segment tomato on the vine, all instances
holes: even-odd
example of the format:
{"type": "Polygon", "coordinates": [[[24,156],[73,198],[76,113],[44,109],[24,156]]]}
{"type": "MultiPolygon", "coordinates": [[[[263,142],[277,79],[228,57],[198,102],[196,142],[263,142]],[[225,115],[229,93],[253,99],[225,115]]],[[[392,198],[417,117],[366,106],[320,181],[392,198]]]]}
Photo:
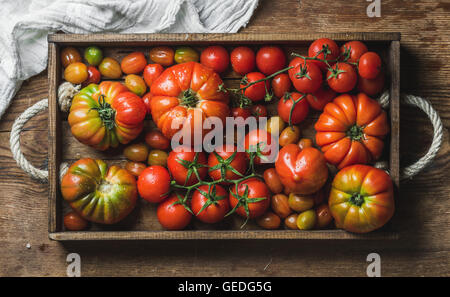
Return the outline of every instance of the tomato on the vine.
{"type": "MultiPolygon", "coordinates": [[[[266,94],[266,89],[268,92],[270,87],[268,79],[267,81],[262,81],[252,85],[243,91],[243,94],[248,98],[254,102],[259,101],[264,99],[266,94]]],[[[259,72],[252,72],[247,74],[246,74],[242,80],[241,81],[240,88],[244,88],[246,86],[251,83],[265,78],[265,75],[259,72]]]]}
{"type": "Polygon", "coordinates": [[[232,67],[235,72],[241,75],[244,75],[253,71],[255,67],[256,60],[254,51],[248,47],[243,46],[235,48],[232,52],[231,51],[230,58],[232,67]]]}
{"type": "Polygon", "coordinates": [[[231,112],[231,116],[235,118],[241,117],[245,120],[246,119],[252,115],[250,108],[246,107],[234,107],[236,108],[232,108],[231,112]]]}
{"type": "Polygon", "coordinates": [[[336,96],[336,92],[324,84],[321,88],[315,92],[311,94],[307,94],[306,98],[308,102],[310,107],[314,109],[319,111],[323,110],[323,109],[327,103],[331,102],[336,96]]]}
{"type": "Polygon", "coordinates": [[[341,57],[345,62],[352,63],[358,63],[359,60],[361,56],[367,52],[368,52],[368,50],[367,46],[363,43],[359,41],[351,41],[343,44],[340,50],[341,56],[341,57]]]}
{"type": "Polygon", "coordinates": [[[202,185],[196,189],[192,196],[191,203],[191,208],[195,216],[201,221],[205,223],[216,223],[222,220],[228,212],[230,208],[227,191],[221,186],[216,184],[217,185],[202,185]]]}
{"type": "Polygon", "coordinates": [[[220,73],[225,71],[228,67],[230,59],[227,51],[224,47],[220,46],[210,46],[202,51],[200,58],[200,63],[212,69],[216,72],[220,73]]]}
{"type": "Polygon", "coordinates": [[[296,92],[286,93],[284,97],[279,100],[277,107],[278,113],[281,119],[285,122],[292,124],[298,124],[304,120],[307,116],[309,111],[309,106],[308,102],[305,97],[301,94],[296,92]],[[296,103],[294,108],[294,106],[294,102],[298,102],[296,103]],[[299,98],[304,97],[301,99],[299,98]]]}
{"type": "Polygon", "coordinates": [[[189,186],[199,182],[199,181],[195,173],[196,170],[199,176],[203,180],[206,176],[208,172],[206,155],[202,152],[194,152],[192,148],[188,147],[181,146],[176,148],[170,152],[167,161],[168,168],[174,180],[180,185],[189,186]]]}
{"type": "Polygon", "coordinates": [[[143,170],[138,179],[137,184],[138,191],[140,196],[144,199],[150,202],[154,203],[158,203],[162,201],[167,197],[170,190],[170,185],[171,179],[169,173],[167,169],[161,166],[151,166],[143,170]]]}
{"type": "Polygon", "coordinates": [[[256,58],[256,64],[259,70],[266,75],[270,75],[282,69],[286,66],[286,58],[285,54],[281,48],[276,46],[264,46],[257,51],[256,58]]]}
{"type": "Polygon", "coordinates": [[[160,64],[149,64],[144,68],[143,73],[143,77],[145,82],[149,88],[150,88],[153,82],[160,76],[164,69],[163,68],[160,64]]]}
{"type": "MultiPolygon", "coordinates": [[[[329,61],[330,63],[338,58],[340,51],[338,46],[333,40],[326,38],[321,38],[313,42],[310,46],[308,52],[309,57],[316,57],[323,60],[329,61]]],[[[313,60],[315,61],[311,61],[318,66],[324,72],[327,68],[327,64],[321,61],[313,60]]]]}
{"type": "Polygon", "coordinates": [[[382,92],[384,87],[385,81],[385,76],[384,72],[380,72],[378,76],[374,79],[366,79],[360,76],[358,79],[357,89],[361,92],[362,92],[370,96],[374,96],[382,92]]]}
{"type": "Polygon", "coordinates": [[[126,74],[137,74],[143,71],[146,65],[147,65],[147,61],[143,53],[141,52],[133,52],[124,57],[121,62],[121,67],[122,71],[126,74]]]}
{"type": "Polygon", "coordinates": [[[273,92],[276,97],[279,98],[283,97],[286,92],[290,91],[292,84],[288,74],[284,73],[283,73],[276,75],[272,80],[272,84],[271,82],[273,92]]]}
{"type": "Polygon", "coordinates": [[[258,119],[261,117],[267,117],[268,113],[267,109],[264,105],[258,104],[257,105],[253,105],[251,108],[251,111],[252,115],[258,119]]]}
{"type": "Polygon", "coordinates": [[[351,91],[356,86],[357,80],[357,74],[353,66],[349,64],[345,63],[340,63],[338,62],[328,70],[327,77],[327,81],[330,88],[339,93],[345,93],[351,91]]]}
{"type": "Polygon", "coordinates": [[[192,214],[187,208],[188,206],[182,201],[182,197],[178,197],[177,194],[172,194],[171,196],[157,206],[157,216],[158,220],[163,227],[169,230],[182,230],[188,225],[191,220],[192,214]]]}
{"type": "Polygon", "coordinates": [[[209,172],[210,177],[214,180],[220,180],[223,174],[227,180],[236,180],[243,177],[247,169],[247,161],[246,156],[244,152],[238,152],[236,147],[233,145],[223,145],[222,147],[216,148],[213,152],[209,154],[208,160],[209,172]]]}
{"type": "Polygon", "coordinates": [[[232,186],[229,198],[230,205],[232,209],[236,208],[236,213],[241,216],[252,219],[260,216],[265,213],[268,208],[270,204],[270,192],[268,188],[265,183],[256,178],[250,178],[238,184],[236,192],[236,186],[232,186]],[[247,213],[245,205],[247,205],[248,209],[248,213],[247,213]]]}
{"type": "Polygon", "coordinates": [[[296,90],[301,93],[313,93],[318,90],[321,86],[323,81],[322,73],[319,67],[310,60],[304,60],[303,58],[297,57],[290,62],[289,66],[294,68],[289,69],[288,73],[291,80],[296,90]]]}
{"type": "Polygon", "coordinates": [[[267,164],[267,162],[271,162],[275,157],[271,155],[275,145],[277,145],[272,136],[268,131],[261,129],[256,129],[249,132],[246,136],[244,142],[244,146],[246,151],[250,151],[256,154],[256,156],[254,159],[254,164],[262,164],[264,160],[267,164]]]}
{"type": "Polygon", "coordinates": [[[364,54],[363,54],[360,59],[358,65],[358,67],[359,75],[364,78],[369,79],[374,79],[377,77],[381,70],[381,60],[380,56],[376,53],[372,52],[368,52],[364,54]]]}

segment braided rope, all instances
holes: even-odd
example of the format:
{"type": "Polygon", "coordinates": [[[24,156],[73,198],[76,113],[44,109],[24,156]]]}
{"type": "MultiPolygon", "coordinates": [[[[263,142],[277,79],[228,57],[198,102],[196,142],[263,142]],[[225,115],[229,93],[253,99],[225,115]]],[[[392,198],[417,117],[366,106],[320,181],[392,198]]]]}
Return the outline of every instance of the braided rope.
{"type": "MultiPolygon", "coordinates": [[[[434,133],[432,143],[427,153],[415,163],[406,167],[401,170],[401,179],[409,179],[417,174],[432,162],[440,148],[442,142],[443,132],[443,126],[440,117],[428,101],[420,97],[409,95],[401,95],[402,103],[418,107],[424,111],[430,119],[434,129],[434,133]]],[[[20,146],[20,134],[23,128],[24,124],[38,113],[48,108],[48,99],[43,99],[24,111],[15,121],[12,127],[10,137],[10,145],[13,157],[21,168],[32,177],[43,182],[48,182],[48,171],[39,169],[33,166],[25,157],[21,151],[20,146]]],[[[77,93],[80,87],[67,83],[63,83],[58,90],[58,102],[62,110],[67,111],[70,106],[72,97],[77,93]]],[[[389,105],[389,93],[385,91],[378,100],[381,106],[386,109],[389,105]]],[[[60,180],[68,170],[68,164],[64,162],[60,166],[60,180]]],[[[374,167],[383,168],[387,168],[387,162],[377,162],[374,167]]]]}

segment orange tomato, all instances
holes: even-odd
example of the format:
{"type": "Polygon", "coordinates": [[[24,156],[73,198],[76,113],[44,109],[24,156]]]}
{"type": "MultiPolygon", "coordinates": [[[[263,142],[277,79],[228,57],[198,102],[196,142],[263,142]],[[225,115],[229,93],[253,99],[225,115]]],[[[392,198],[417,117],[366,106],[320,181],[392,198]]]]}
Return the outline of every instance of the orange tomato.
{"type": "Polygon", "coordinates": [[[125,77],[125,84],[128,89],[132,92],[139,96],[143,96],[145,92],[147,89],[147,87],[144,81],[140,76],[134,74],[130,74],[125,77]]]}
{"type": "Polygon", "coordinates": [[[116,79],[120,78],[122,76],[122,72],[121,68],[119,64],[115,59],[109,57],[105,57],[102,61],[99,66],[99,70],[102,75],[107,78],[116,79]]]}
{"type": "Polygon", "coordinates": [[[149,54],[150,58],[152,61],[165,67],[171,66],[174,62],[174,51],[172,48],[165,46],[161,46],[159,47],[155,47],[150,50],[149,54]]]}
{"type": "Polygon", "coordinates": [[[65,80],[71,83],[76,84],[80,84],[85,81],[88,77],[88,69],[86,65],[80,62],[76,62],[68,65],[64,72],[64,76],[65,80]]]}
{"type": "Polygon", "coordinates": [[[147,65],[147,61],[143,53],[141,52],[133,52],[128,55],[122,59],[121,63],[121,67],[122,71],[126,74],[137,74],[143,71],[146,65],[147,65]]]}

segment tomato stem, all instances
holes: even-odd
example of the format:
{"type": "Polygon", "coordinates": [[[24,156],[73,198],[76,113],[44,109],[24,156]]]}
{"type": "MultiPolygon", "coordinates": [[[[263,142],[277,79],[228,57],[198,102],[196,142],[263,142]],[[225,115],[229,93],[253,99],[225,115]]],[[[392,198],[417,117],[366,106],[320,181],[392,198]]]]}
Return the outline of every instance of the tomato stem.
{"type": "Polygon", "coordinates": [[[198,99],[195,92],[191,89],[190,88],[182,92],[181,103],[181,105],[188,107],[196,107],[197,104],[199,100],[198,99]]]}
{"type": "Polygon", "coordinates": [[[347,136],[350,137],[351,140],[359,141],[363,139],[364,137],[363,127],[360,126],[355,124],[356,125],[351,126],[346,132],[347,136]]]}
{"type": "Polygon", "coordinates": [[[90,110],[96,110],[98,113],[103,123],[108,130],[112,130],[115,126],[115,114],[116,112],[111,106],[105,99],[105,97],[102,93],[99,97],[98,102],[99,106],[91,108],[90,110]]]}
{"type": "Polygon", "coordinates": [[[354,205],[360,207],[364,202],[364,197],[359,193],[355,193],[350,197],[349,201],[354,205]]]}

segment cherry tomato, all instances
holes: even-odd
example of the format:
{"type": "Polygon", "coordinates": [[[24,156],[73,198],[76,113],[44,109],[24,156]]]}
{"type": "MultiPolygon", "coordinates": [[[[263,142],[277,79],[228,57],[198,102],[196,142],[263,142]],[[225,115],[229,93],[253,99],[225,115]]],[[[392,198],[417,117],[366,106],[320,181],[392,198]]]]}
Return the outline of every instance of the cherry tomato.
{"type": "Polygon", "coordinates": [[[301,230],[310,230],[314,228],[316,224],[317,220],[317,216],[315,211],[311,209],[310,209],[299,214],[297,218],[297,227],[301,230]]]}
{"type": "Polygon", "coordinates": [[[251,111],[252,115],[258,119],[261,117],[267,117],[268,111],[267,113],[267,109],[264,105],[258,104],[257,105],[253,105],[251,108],[251,111]]]}
{"type": "Polygon", "coordinates": [[[210,154],[208,158],[209,173],[210,177],[214,180],[218,180],[222,178],[222,171],[225,175],[225,178],[229,180],[236,180],[243,177],[247,169],[247,161],[246,156],[244,152],[238,152],[236,147],[233,145],[223,145],[222,147],[214,149],[216,150],[210,154]]]}
{"type": "Polygon", "coordinates": [[[145,94],[142,98],[143,101],[146,107],[147,113],[147,114],[151,115],[151,100],[153,96],[151,93],[152,92],[149,92],[145,94]]]}
{"type": "Polygon", "coordinates": [[[255,67],[256,60],[254,51],[248,47],[243,46],[235,48],[232,52],[231,51],[230,58],[232,67],[235,72],[241,75],[244,75],[249,73],[253,71],[255,67]]]}
{"type": "Polygon", "coordinates": [[[117,79],[121,77],[122,76],[122,72],[119,63],[114,59],[109,57],[105,57],[102,61],[99,66],[99,70],[102,75],[103,76],[107,78],[113,79],[117,79]]]}
{"type": "Polygon", "coordinates": [[[195,216],[201,221],[205,223],[216,223],[222,220],[228,212],[230,208],[229,204],[228,195],[227,191],[223,187],[219,185],[214,185],[210,186],[206,185],[202,185],[196,189],[192,196],[191,203],[191,208],[195,216]]]}
{"type": "Polygon", "coordinates": [[[359,91],[364,93],[370,96],[374,96],[382,92],[384,87],[385,81],[385,74],[381,71],[378,76],[374,79],[367,79],[360,76],[358,79],[358,83],[357,88],[359,91]]]}
{"type": "Polygon", "coordinates": [[[124,57],[121,62],[121,67],[122,71],[126,74],[137,74],[143,71],[146,65],[147,65],[147,61],[143,53],[141,52],[133,52],[124,57]]]}
{"type": "Polygon", "coordinates": [[[309,111],[309,106],[308,101],[304,98],[300,100],[302,96],[301,94],[296,92],[286,93],[285,97],[280,99],[277,107],[278,113],[281,119],[285,122],[292,124],[298,124],[302,122],[307,116],[309,111]],[[295,101],[298,101],[294,108],[293,106],[295,101]],[[291,113],[292,107],[293,109],[291,113]]]}
{"type": "Polygon", "coordinates": [[[333,219],[328,205],[326,204],[322,204],[315,209],[317,219],[315,227],[317,229],[322,229],[326,227],[331,224],[332,219],[333,219]]]}
{"type": "Polygon", "coordinates": [[[278,194],[282,192],[283,190],[283,185],[275,169],[276,168],[270,168],[266,170],[265,169],[263,177],[266,184],[269,188],[272,193],[278,194]]]}
{"type": "Polygon", "coordinates": [[[364,78],[367,79],[374,79],[377,77],[381,70],[381,59],[379,55],[373,52],[367,52],[361,56],[359,61],[358,66],[359,75],[364,78]]]}
{"type": "Polygon", "coordinates": [[[296,90],[301,93],[313,93],[317,91],[321,87],[323,80],[322,73],[319,67],[310,60],[306,60],[306,61],[302,58],[297,57],[290,62],[289,66],[294,68],[289,69],[288,73],[291,80],[296,90]]]}
{"type": "Polygon", "coordinates": [[[125,169],[127,170],[133,175],[137,177],[144,171],[147,166],[145,163],[135,162],[131,161],[127,161],[125,165],[125,169]]]}
{"type": "Polygon", "coordinates": [[[88,225],[88,221],[83,218],[75,212],[73,211],[72,211],[64,215],[64,225],[66,229],[73,231],[80,231],[85,229],[88,225]]]}
{"type": "Polygon", "coordinates": [[[270,204],[270,194],[269,190],[265,184],[261,181],[255,178],[251,178],[239,183],[237,193],[235,186],[231,187],[231,192],[229,196],[229,200],[231,208],[235,208],[239,204],[241,205],[236,208],[236,213],[241,216],[250,218],[250,219],[258,217],[265,213],[268,208],[270,204]],[[245,204],[247,204],[249,213],[247,214],[245,208],[245,204]],[[241,199],[239,200],[234,196],[238,194],[241,199]],[[246,198],[245,196],[245,192],[248,192],[246,198]]]}
{"type": "Polygon", "coordinates": [[[88,70],[86,65],[80,62],[76,62],[68,65],[66,69],[64,71],[64,76],[65,80],[71,83],[76,84],[80,84],[85,81],[88,77],[88,70]]]}
{"type": "Polygon", "coordinates": [[[280,135],[279,140],[279,145],[283,147],[289,144],[296,143],[299,141],[301,133],[300,128],[296,126],[289,126],[284,129],[280,135]]]}
{"type": "Polygon", "coordinates": [[[302,138],[298,143],[298,145],[302,151],[305,148],[314,146],[313,145],[313,143],[311,139],[307,138],[302,138]]]}
{"type": "Polygon", "coordinates": [[[199,55],[197,51],[190,47],[180,47],[176,49],[174,58],[176,63],[181,64],[181,63],[192,62],[198,62],[199,60],[199,55]]]}
{"type": "Polygon", "coordinates": [[[289,216],[292,212],[292,211],[289,205],[288,198],[286,195],[282,194],[279,194],[272,196],[271,203],[272,210],[279,216],[282,218],[285,218],[289,216]]]}
{"type": "Polygon", "coordinates": [[[306,98],[308,102],[310,107],[316,110],[322,111],[327,103],[331,102],[331,101],[336,97],[337,93],[326,85],[324,85],[312,94],[307,94],[306,98]]]}
{"type": "Polygon", "coordinates": [[[168,161],[168,168],[174,179],[178,184],[188,186],[192,185],[198,182],[198,179],[193,171],[193,167],[196,167],[199,175],[202,180],[205,178],[208,172],[206,155],[202,152],[194,152],[193,149],[186,147],[182,146],[177,148],[169,153],[168,161]],[[197,166],[191,166],[188,164],[193,164],[195,159],[197,159],[197,166]]]}
{"type": "Polygon", "coordinates": [[[103,59],[103,54],[101,49],[95,46],[91,46],[87,48],[86,47],[84,54],[85,59],[90,65],[97,66],[100,64],[103,59]]]}
{"type": "Polygon", "coordinates": [[[148,165],[152,166],[153,165],[157,165],[166,167],[167,166],[167,162],[168,156],[167,152],[160,150],[151,150],[149,153],[147,161],[148,165]]]}
{"type": "Polygon", "coordinates": [[[259,226],[265,229],[273,230],[274,229],[278,229],[281,223],[281,221],[280,217],[272,212],[268,211],[257,219],[257,221],[256,221],[259,226]]]}
{"type": "Polygon", "coordinates": [[[137,144],[133,144],[126,146],[123,153],[126,158],[132,161],[138,162],[142,162],[147,160],[148,155],[149,151],[148,146],[143,143],[135,143],[137,144]]]}
{"type": "Polygon", "coordinates": [[[202,51],[200,58],[200,63],[212,69],[218,73],[224,72],[228,67],[230,59],[227,51],[224,47],[220,46],[211,46],[202,51]]]}
{"type": "Polygon", "coordinates": [[[297,223],[298,214],[294,213],[285,218],[284,223],[287,228],[294,230],[298,230],[297,223]]]}
{"type": "Polygon", "coordinates": [[[172,48],[165,46],[161,46],[159,47],[155,47],[150,50],[149,55],[150,59],[155,63],[159,64],[165,67],[171,66],[174,62],[174,51],[172,48]]]}
{"type": "Polygon", "coordinates": [[[285,122],[282,120],[280,116],[273,116],[267,121],[267,125],[266,130],[273,135],[274,135],[278,136],[283,130],[285,126],[285,122]]]}
{"type": "Polygon", "coordinates": [[[125,84],[128,89],[132,92],[139,96],[143,96],[145,92],[147,89],[147,87],[144,81],[140,76],[134,74],[130,74],[125,77],[125,84]]]}
{"type": "Polygon", "coordinates": [[[256,64],[259,70],[266,75],[270,75],[282,69],[286,66],[286,58],[285,54],[282,49],[276,46],[264,46],[257,51],[256,58],[256,64]]]}
{"type": "Polygon", "coordinates": [[[61,62],[64,68],[65,68],[68,66],[73,63],[82,62],[82,60],[81,56],[79,52],[76,48],[72,47],[65,47],[61,52],[61,62]]]}
{"type": "Polygon", "coordinates": [[[234,107],[236,108],[232,108],[231,112],[231,116],[235,118],[240,117],[242,117],[244,120],[251,116],[252,114],[251,110],[248,108],[234,107]]]}
{"type": "Polygon", "coordinates": [[[313,208],[314,204],[314,199],[312,195],[304,195],[292,193],[289,196],[288,202],[291,209],[297,212],[302,212],[310,209],[313,208]]]}
{"type": "Polygon", "coordinates": [[[170,190],[170,185],[171,179],[169,173],[167,169],[161,166],[150,166],[145,169],[139,176],[137,183],[138,192],[141,197],[146,200],[153,203],[158,203],[162,201],[167,197],[170,190]]]}
{"type": "MultiPolygon", "coordinates": [[[[266,94],[266,89],[268,92],[270,87],[268,79],[267,81],[262,81],[255,84],[249,87],[243,92],[246,97],[247,97],[254,102],[256,102],[264,99],[266,94]]],[[[248,84],[265,78],[265,77],[262,73],[258,72],[253,72],[246,74],[246,75],[241,81],[240,88],[242,88],[248,85],[248,84]]]]}
{"type": "MultiPolygon", "coordinates": [[[[334,41],[327,38],[322,38],[313,42],[310,46],[308,52],[309,57],[313,57],[317,56],[317,58],[328,61],[332,61],[337,59],[340,53],[340,50],[338,46],[334,41]],[[317,53],[322,52],[319,54],[317,53]]],[[[314,60],[313,63],[317,65],[323,71],[327,70],[327,65],[323,62],[314,60]]]]}
{"type": "Polygon", "coordinates": [[[327,72],[327,81],[330,88],[339,93],[346,93],[351,91],[356,86],[357,80],[357,74],[353,66],[349,64],[345,63],[337,63],[327,72]]]}
{"type": "Polygon", "coordinates": [[[190,221],[192,216],[190,212],[186,208],[187,206],[183,205],[177,195],[173,194],[167,199],[158,205],[157,210],[157,216],[158,220],[163,227],[169,230],[182,230],[188,225],[190,221]]]}
{"type": "Polygon", "coordinates": [[[155,130],[148,132],[145,136],[145,141],[150,147],[154,149],[165,150],[169,149],[170,145],[170,140],[163,135],[159,130],[155,130]]]}
{"type": "Polygon", "coordinates": [[[101,79],[101,75],[97,68],[93,66],[88,66],[87,68],[88,74],[88,78],[83,82],[83,86],[86,86],[90,84],[97,84],[99,83],[101,79]]]}
{"type": "Polygon", "coordinates": [[[352,41],[345,43],[340,49],[341,57],[345,58],[347,57],[349,58],[345,61],[347,62],[352,63],[357,63],[362,55],[367,52],[368,52],[367,46],[363,43],[359,41],[352,41]]]}
{"type": "Polygon", "coordinates": [[[288,74],[284,73],[283,73],[276,75],[273,79],[271,84],[274,94],[277,98],[279,98],[283,97],[285,93],[290,91],[292,84],[288,74]]]}
{"type": "Polygon", "coordinates": [[[160,64],[149,64],[144,68],[143,73],[143,77],[145,82],[149,88],[150,88],[154,80],[160,76],[164,69],[163,68],[160,64]]]}
{"type": "Polygon", "coordinates": [[[244,144],[246,151],[256,152],[258,145],[264,160],[263,160],[258,156],[254,158],[254,164],[262,164],[263,162],[268,163],[273,162],[276,156],[272,156],[272,151],[275,150],[275,145],[277,145],[273,138],[271,134],[265,130],[260,129],[256,129],[251,131],[246,135],[245,139],[244,144]]]}

